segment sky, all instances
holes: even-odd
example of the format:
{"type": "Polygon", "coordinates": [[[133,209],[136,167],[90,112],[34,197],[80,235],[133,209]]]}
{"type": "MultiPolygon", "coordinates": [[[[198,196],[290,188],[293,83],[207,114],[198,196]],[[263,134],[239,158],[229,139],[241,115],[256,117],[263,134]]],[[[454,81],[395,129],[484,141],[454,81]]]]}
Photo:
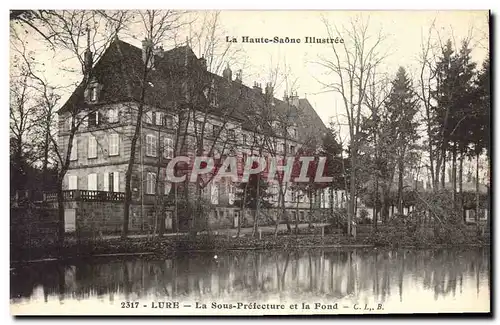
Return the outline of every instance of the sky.
{"type": "MultiPolygon", "coordinates": [[[[482,62],[487,54],[488,38],[488,11],[297,11],[228,11],[221,11],[220,20],[220,35],[238,39],[238,43],[233,45],[242,49],[246,58],[245,66],[243,70],[243,83],[252,86],[255,80],[263,85],[269,80],[269,70],[279,65],[282,72],[286,63],[289,71],[289,80],[295,80],[295,88],[301,98],[307,97],[326,124],[330,117],[335,115],[335,106],[339,99],[338,95],[327,91],[320,82],[328,80],[327,71],[318,64],[319,56],[330,57],[334,54],[330,44],[304,44],[305,36],[320,38],[329,37],[323,20],[327,20],[329,24],[339,26],[340,32],[339,37],[348,39],[347,35],[342,36],[342,28],[350,23],[351,19],[359,18],[369,23],[369,33],[373,39],[380,30],[386,39],[380,44],[380,51],[387,55],[381,71],[393,76],[400,65],[405,67],[411,75],[417,77],[418,61],[422,37],[425,38],[433,21],[442,40],[452,38],[456,44],[469,35],[472,29],[472,56],[475,61],[482,62]],[[301,44],[253,44],[240,42],[243,36],[258,37],[301,38],[301,44]]],[[[66,84],[79,80],[82,76],[72,73],[66,73],[60,70],[63,54],[44,51],[37,34],[30,32],[26,37],[28,49],[34,49],[36,57],[45,63],[47,79],[53,83],[66,84]]],[[[120,34],[120,38],[140,47],[143,37],[141,27],[134,27],[134,33],[120,34]]],[[[282,97],[286,85],[282,79],[276,90],[276,97],[282,97]]],[[[77,61],[63,62],[78,68],[77,61]]],[[[164,46],[166,50],[174,45],[167,42],[164,46]]],[[[233,71],[242,67],[237,64],[232,67],[233,71]]],[[[67,97],[69,92],[63,95],[63,102],[67,97]]],[[[337,110],[342,109],[340,101],[337,110]]]]}

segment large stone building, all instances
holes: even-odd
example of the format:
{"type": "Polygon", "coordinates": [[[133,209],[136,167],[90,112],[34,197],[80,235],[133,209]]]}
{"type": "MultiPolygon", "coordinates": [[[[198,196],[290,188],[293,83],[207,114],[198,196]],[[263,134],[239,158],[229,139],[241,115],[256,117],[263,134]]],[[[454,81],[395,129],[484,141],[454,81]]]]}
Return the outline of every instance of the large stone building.
{"type": "MultiPolygon", "coordinates": [[[[234,78],[229,65],[225,68],[222,77],[207,71],[206,60],[195,55],[189,46],[183,46],[167,51],[160,47],[154,48],[146,39],[141,49],[116,38],[92,69],[92,53],[88,50],[85,56],[86,73],[83,80],[59,112],[59,147],[67,148],[71,130],[77,125],[68,171],[63,184],[67,198],[67,214],[68,230],[76,220],[76,227],[89,224],[111,230],[119,230],[121,223],[126,175],[139,108],[144,108],[131,181],[133,200],[131,210],[131,229],[143,229],[150,226],[155,194],[167,196],[173,187],[165,179],[165,167],[174,156],[208,154],[216,158],[231,155],[237,156],[240,160],[252,154],[283,156],[295,155],[306,142],[319,144],[327,129],[307,99],[300,98],[294,93],[281,99],[276,98],[271,83],[263,89],[258,82],[251,88],[242,83],[242,71],[237,71],[234,78]]],[[[234,203],[238,186],[227,180],[212,182],[203,187],[203,192],[216,208],[212,220],[215,226],[235,226],[239,209],[234,203]]],[[[308,198],[287,189],[285,199],[291,218],[306,218],[309,207],[308,198]]],[[[328,208],[327,194],[320,192],[314,200],[315,207],[328,208]]],[[[172,228],[171,209],[166,208],[166,228],[172,228]]],[[[272,185],[272,203],[277,201],[277,185],[272,185]]],[[[343,196],[336,192],[337,205],[343,196]]]]}

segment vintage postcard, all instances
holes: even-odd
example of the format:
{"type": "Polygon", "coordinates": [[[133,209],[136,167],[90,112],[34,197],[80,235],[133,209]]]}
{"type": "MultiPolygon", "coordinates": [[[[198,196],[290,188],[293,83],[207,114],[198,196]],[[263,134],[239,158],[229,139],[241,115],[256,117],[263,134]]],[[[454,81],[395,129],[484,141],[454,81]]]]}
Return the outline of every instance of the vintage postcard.
{"type": "Polygon", "coordinates": [[[334,315],[491,313],[490,261],[491,171],[490,11],[325,11],[41,10],[10,10],[10,310],[12,315],[247,315],[334,315]]]}

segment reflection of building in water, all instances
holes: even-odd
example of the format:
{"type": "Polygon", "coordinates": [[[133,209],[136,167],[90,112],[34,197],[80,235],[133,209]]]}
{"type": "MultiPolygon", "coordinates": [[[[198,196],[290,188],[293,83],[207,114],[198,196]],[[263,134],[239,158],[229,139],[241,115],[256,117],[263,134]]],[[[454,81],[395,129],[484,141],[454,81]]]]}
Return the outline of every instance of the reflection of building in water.
{"type": "Polygon", "coordinates": [[[467,251],[442,250],[418,251],[405,250],[376,252],[370,251],[347,251],[253,252],[220,255],[216,262],[210,254],[159,260],[96,261],[92,263],[64,266],[55,264],[37,265],[16,268],[15,274],[11,274],[11,298],[28,298],[34,295],[35,288],[41,287],[47,299],[90,299],[99,296],[113,300],[160,297],[164,299],[213,299],[217,298],[250,300],[265,299],[274,295],[283,299],[292,300],[311,296],[328,299],[357,299],[363,296],[369,299],[383,301],[395,296],[399,300],[410,299],[415,291],[421,290],[433,293],[436,299],[460,295],[464,286],[480,289],[488,285],[489,250],[478,249],[467,251]]]}

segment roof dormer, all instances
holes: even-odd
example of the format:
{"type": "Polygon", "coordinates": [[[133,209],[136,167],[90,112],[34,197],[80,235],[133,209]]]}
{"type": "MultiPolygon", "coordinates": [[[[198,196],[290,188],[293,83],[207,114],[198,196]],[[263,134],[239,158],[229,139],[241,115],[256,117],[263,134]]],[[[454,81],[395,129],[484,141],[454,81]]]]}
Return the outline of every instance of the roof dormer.
{"type": "Polygon", "coordinates": [[[97,80],[94,75],[94,77],[92,77],[88,84],[84,94],[85,98],[85,102],[93,104],[98,102],[99,100],[100,94],[102,87],[102,86],[97,80]]]}

